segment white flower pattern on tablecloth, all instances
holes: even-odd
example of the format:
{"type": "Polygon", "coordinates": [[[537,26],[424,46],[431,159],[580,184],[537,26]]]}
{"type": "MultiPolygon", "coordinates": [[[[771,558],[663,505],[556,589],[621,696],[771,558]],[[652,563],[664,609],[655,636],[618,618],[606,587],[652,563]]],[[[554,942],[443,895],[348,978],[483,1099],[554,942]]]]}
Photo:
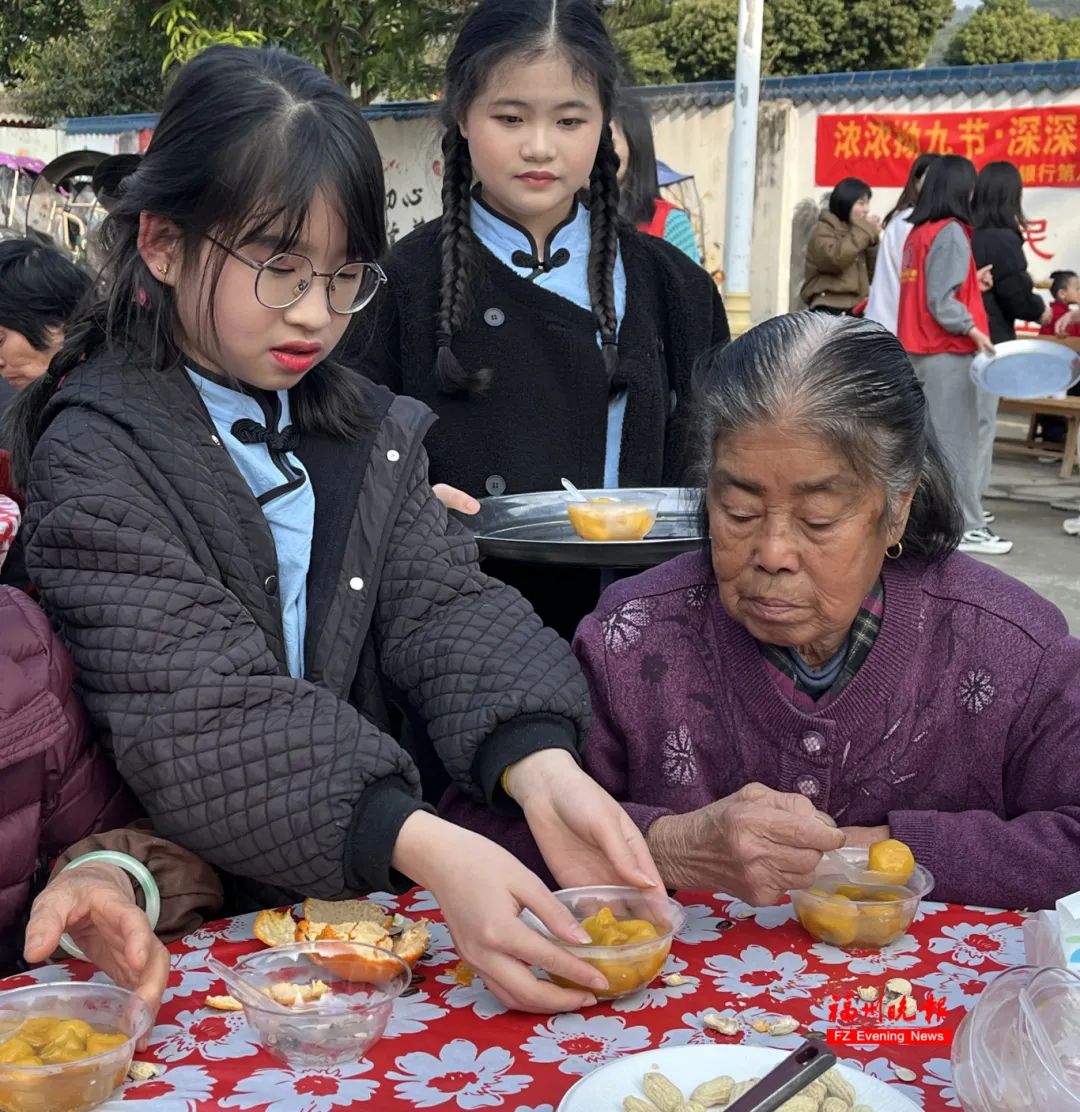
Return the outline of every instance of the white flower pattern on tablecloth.
{"type": "Polygon", "coordinates": [[[391,1038],[407,1035],[417,1034],[427,1029],[428,1025],[448,1014],[448,1010],[433,1002],[425,992],[419,992],[412,996],[400,997],[394,1001],[392,1014],[383,1037],[391,1038]]]}
{"type": "Polygon", "coordinates": [[[907,970],[918,964],[917,952],[920,944],[912,935],[905,934],[891,944],[876,951],[863,951],[852,953],[825,943],[815,943],[810,949],[816,960],[827,965],[847,965],[849,973],[874,977],[887,975],[891,971],[907,970]]]}
{"type": "Polygon", "coordinates": [[[326,1069],[294,1069],[284,1068],[260,1069],[236,1082],[231,1096],[220,1102],[220,1108],[257,1109],[261,1112],[331,1112],[370,1100],[381,1084],[378,1080],[360,1078],[373,1069],[373,1063],[366,1058],[359,1062],[326,1069]]]}
{"type": "Polygon", "coordinates": [[[198,1103],[211,1098],[215,1082],[206,1069],[198,1066],[176,1066],[167,1069],[161,1077],[141,1083],[127,1082],[117,1096],[97,1107],[96,1112],[196,1112],[198,1103]]]}
{"type": "Polygon", "coordinates": [[[623,654],[641,642],[643,630],[651,623],[654,601],[651,597],[631,600],[616,609],[603,623],[603,638],[606,649],[616,655],[623,654]]]}
{"type": "Polygon", "coordinates": [[[973,715],[979,715],[993,703],[996,691],[990,672],[983,668],[969,670],[959,678],[956,697],[958,706],[973,715]]]}
{"type": "Polygon", "coordinates": [[[451,1102],[461,1109],[474,1109],[498,1106],[506,1103],[504,1097],[521,1092],[534,1080],[530,1075],[507,1073],[516,1061],[510,1051],[501,1047],[489,1047],[481,1051],[471,1041],[457,1038],[443,1047],[437,1056],[424,1052],[411,1052],[395,1059],[396,1069],[386,1073],[387,1080],[396,1082],[395,1090],[400,1100],[406,1101],[419,1108],[431,1108],[451,1102]]]}
{"type": "Polygon", "coordinates": [[[939,1089],[938,1099],[943,1102],[949,1107],[962,1107],[954,1088],[951,1060],[944,1058],[929,1059],[925,1064],[925,1071],[921,1080],[924,1086],[932,1086],[939,1089]]]}
{"type": "Polygon", "coordinates": [[[693,744],[688,725],[680,724],[676,729],[667,733],[662,744],[661,755],[661,766],[664,778],[669,785],[678,786],[690,786],[697,778],[697,766],[693,744]]]}
{"type": "Polygon", "coordinates": [[[649,1029],[644,1026],[627,1027],[622,1017],[568,1013],[552,1016],[546,1023],[533,1027],[534,1033],[523,1045],[522,1049],[532,1061],[540,1063],[558,1063],[559,1072],[571,1075],[582,1075],[622,1054],[645,1050],[650,1046],[651,1039],[649,1029]]]}
{"type": "Polygon", "coordinates": [[[253,1056],[260,1051],[254,1031],[248,1026],[242,1013],[224,1013],[205,1008],[198,1011],[184,1011],[176,1014],[176,1024],[168,1023],[157,1025],[151,1033],[151,1040],[158,1060],[165,1063],[180,1061],[196,1053],[208,1062],[253,1056]]]}
{"type": "Polygon", "coordinates": [[[688,963],[669,954],[657,979],[648,986],[638,991],[614,1000],[611,1005],[615,1011],[630,1012],[667,1006],[674,1000],[696,992],[700,981],[698,977],[688,976],[682,985],[666,986],[661,978],[674,974],[684,974],[688,963]]]}
{"type": "Polygon", "coordinates": [[[438,966],[457,962],[458,958],[449,930],[442,921],[430,921],[428,925],[429,941],[424,957],[416,964],[426,966],[438,966]]]}
{"type": "Polygon", "coordinates": [[[408,915],[419,914],[425,912],[438,910],[438,903],[434,896],[426,890],[419,889],[413,896],[403,913],[408,915]]]}
{"type": "Polygon", "coordinates": [[[766,994],[779,1001],[809,997],[828,980],[827,974],[807,973],[807,961],[793,952],[774,953],[757,944],[746,947],[738,956],[720,953],[705,960],[705,974],[712,977],[717,988],[725,992],[751,998],[766,994]]]}
{"type": "Polygon", "coordinates": [[[727,915],[737,921],[753,919],[757,926],[767,929],[773,929],[797,918],[791,901],[779,905],[758,908],[722,893],[716,893],[715,899],[727,901],[727,915]]]}
{"type": "Polygon", "coordinates": [[[196,949],[184,954],[174,955],[171,960],[170,983],[163,996],[163,1003],[173,999],[206,994],[220,978],[206,967],[207,949],[196,949]]]}
{"type": "Polygon", "coordinates": [[[933,901],[921,900],[918,905],[916,912],[913,918],[913,922],[920,922],[932,916],[939,914],[948,910],[948,904],[933,901]]]}
{"type": "Polygon", "coordinates": [[[468,985],[459,984],[450,970],[435,978],[438,983],[454,986],[445,994],[445,1001],[451,1008],[458,1009],[471,1008],[475,1015],[482,1019],[486,1019],[505,1014],[508,1010],[484,984],[481,976],[474,976],[472,983],[468,985]]]}
{"type": "Polygon", "coordinates": [[[718,928],[722,918],[711,905],[701,904],[683,904],[685,918],[684,924],[675,937],[678,943],[692,945],[718,941],[723,931],[718,928]]]}
{"type": "Polygon", "coordinates": [[[989,982],[1000,974],[1001,970],[981,971],[970,966],[962,966],[944,961],[937,970],[917,978],[912,983],[925,989],[937,997],[944,998],[947,1006],[950,1010],[959,1008],[967,1011],[972,1007],[989,982]]]}
{"type": "Polygon", "coordinates": [[[756,1021],[765,1020],[771,1022],[777,1020],[783,1012],[758,1007],[736,1009],[730,1008],[707,1008],[695,1013],[684,1013],[681,1019],[685,1026],[665,1032],[660,1044],[662,1048],[675,1046],[698,1045],[733,1046],[746,1044],[788,1050],[793,1049],[803,1042],[803,1034],[798,1032],[784,1036],[775,1036],[755,1031],[750,1024],[756,1021]],[[712,1015],[735,1020],[740,1024],[740,1032],[731,1036],[724,1036],[704,1026],[704,1017],[712,1015]]]}
{"type": "MultiPolygon", "coordinates": [[[[249,941],[253,935],[253,926],[256,913],[248,913],[216,926],[204,926],[184,937],[184,945],[192,949],[206,949],[222,941],[241,942],[249,941]]],[[[292,912],[299,917],[301,905],[295,905],[292,912]]]]}
{"type": "Polygon", "coordinates": [[[1025,954],[1021,927],[1005,923],[963,923],[943,927],[939,937],[930,940],[928,949],[935,954],[951,954],[952,960],[961,965],[980,966],[989,961],[1006,968],[1025,964],[1025,954]]]}

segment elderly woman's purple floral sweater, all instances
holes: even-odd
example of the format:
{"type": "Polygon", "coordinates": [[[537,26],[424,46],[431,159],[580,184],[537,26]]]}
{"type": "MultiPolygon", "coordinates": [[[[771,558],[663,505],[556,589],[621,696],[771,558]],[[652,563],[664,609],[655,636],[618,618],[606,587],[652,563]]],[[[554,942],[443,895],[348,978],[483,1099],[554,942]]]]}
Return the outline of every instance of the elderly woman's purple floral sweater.
{"type": "MultiPolygon", "coordinates": [[[[960,554],[930,568],[902,560],[884,566],[884,619],[874,647],[842,695],[817,714],[798,710],[777,688],[752,636],[723,610],[707,557],[693,553],[612,586],[579,628],[574,645],[590,683],[594,718],[584,755],[587,770],[620,801],[643,831],[659,816],[698,809],[755,780],[783,792],[801,792],[843,826],[888,826],[936,877],[935,899],[1008,907],[1044,907],[1080,887],[1080,641],[1070,637],[1061,612],[1016,580],[960,554]]],[[[452,802],[448,815],[522,851],[527,834],[452,802]]]]}

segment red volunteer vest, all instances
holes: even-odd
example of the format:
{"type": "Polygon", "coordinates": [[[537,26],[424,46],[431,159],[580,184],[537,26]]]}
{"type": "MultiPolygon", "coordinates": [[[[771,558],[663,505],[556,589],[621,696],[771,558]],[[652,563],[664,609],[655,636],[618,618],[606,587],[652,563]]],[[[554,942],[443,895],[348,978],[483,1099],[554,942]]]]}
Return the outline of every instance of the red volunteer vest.
{"type": "MultiPolygon", "coordinates": [[[[934,238],[951,220],[922,223],[911,230],[905,243],[900,274],[900,293],[897,332],[900,341],[909,353],[923,355],[948,353],[971,354],[977,349],[969,336],[950,333],[939,324],[928,308],[926,285],[926,261],[934,238]]],[[[988,335],[989,325],[972,255],[965,281],[955,295],[968,310],[976,328],[988,335]]],[[[963,228],[970,244],[973,230],[957,221],[963,228]]]]}
{"type": "Polygon", "coordinates": [[[654,209],[651,221],[639,223],[638,230],[659,238],[663,238],[667,219],[671,211],[678,206],[663,199],[657,198],[654,202],[654,209]]]}

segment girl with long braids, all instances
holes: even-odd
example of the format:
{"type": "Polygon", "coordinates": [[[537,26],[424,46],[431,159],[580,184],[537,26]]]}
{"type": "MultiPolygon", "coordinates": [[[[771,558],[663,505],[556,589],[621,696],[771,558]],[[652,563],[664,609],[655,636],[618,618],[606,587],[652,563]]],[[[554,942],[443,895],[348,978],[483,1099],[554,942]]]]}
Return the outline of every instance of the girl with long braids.
{"type": "MultiPolygon", "coordinates": [[[[619,67],[616,52],[593,0],[484,0],[466,21],[448,61],[443,100],[443,215],[400,241],[385,266],[389,278],[373,328],[352,342],[347,360],[393,390],[422,399],[441,417],[428,439],[432,478],[450,505],[475,513],[473,497],[554,489],[565,475],[584,488],[680,484],[694,360],[729,335],[722,303],[710,278],[670,244],[634,231],[619,219],[618,161],[610,130],[619,67]]],[[[595,603],[599,582],[595,573],[553,577],[494,562],[490,572],[522,588],[544,619],[567,635],[595,603]]]]}

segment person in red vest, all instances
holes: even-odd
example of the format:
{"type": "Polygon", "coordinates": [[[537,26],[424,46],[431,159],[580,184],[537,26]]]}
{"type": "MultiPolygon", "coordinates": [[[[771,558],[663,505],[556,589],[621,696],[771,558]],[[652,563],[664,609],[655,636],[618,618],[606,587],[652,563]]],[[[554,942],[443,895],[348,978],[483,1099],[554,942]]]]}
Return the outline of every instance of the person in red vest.
{"type": "Polygon", "coordinates": [[[913,228],[906,241],[902,258],[897,336],[909,354],[927,398],[931,422],[952,469],[965,524],[959,550],[986,555],[1005,555],[1014,545],[990,531],[982,505],[983,465],[979,434],[980,416],[997,400],[978,389],[970,375],[972,359],[977,352],[994,353],[982,293],[992,282],[989,270],[977,271],[971,244],[973,233],[971,203],[977,175],[973,164],[963,157],[947,154],[932,164],[910,220],[913,228]]]}
{"type": "Polygon", "coordinates": [[[696,236],[689,216],[684,209],[660,197],[659,178],[650,118],[646,104],[623,90],[620,94],[611,124],[614,147],[619,160],[620,212],[625,219],[641,231],[669,242],[700,265],[702,260],[696,236]]]}

